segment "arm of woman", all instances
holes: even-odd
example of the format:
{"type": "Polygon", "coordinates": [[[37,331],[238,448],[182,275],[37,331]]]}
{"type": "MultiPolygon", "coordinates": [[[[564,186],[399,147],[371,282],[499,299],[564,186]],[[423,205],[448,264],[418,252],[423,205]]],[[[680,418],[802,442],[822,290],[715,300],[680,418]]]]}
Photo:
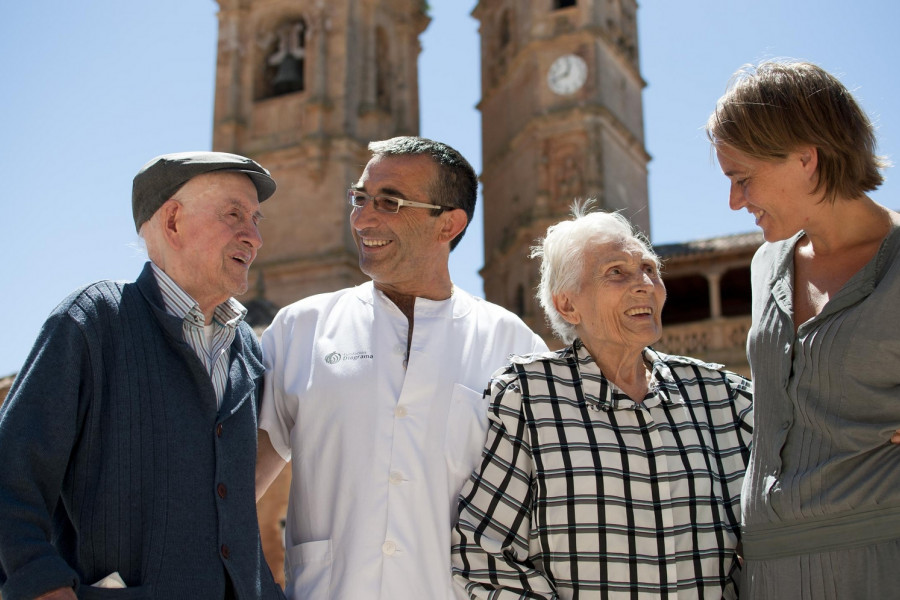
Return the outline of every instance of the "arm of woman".
{"type": "Polygon", "coordinates": [[[522,399],[517,387],[508,380],[497,378],[490,385],[491,402],[489,411],[490,427],[480,465],[463,489],[459,500],[459,519],[452,536],[452,571],[456,583],[464,587],[470,599],[498,600],[526,598],[558,599],[552,584],[531,562],[529,546],[532,508],[531,493],[533,466],[527,435],[526,419],[521,409],[522,399]]]}

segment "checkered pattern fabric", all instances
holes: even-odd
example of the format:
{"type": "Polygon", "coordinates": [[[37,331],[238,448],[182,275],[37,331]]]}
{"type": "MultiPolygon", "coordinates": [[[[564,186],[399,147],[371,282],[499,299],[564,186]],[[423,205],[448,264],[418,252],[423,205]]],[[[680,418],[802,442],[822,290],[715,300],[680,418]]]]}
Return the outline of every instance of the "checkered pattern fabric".
{"type": "Polygon", "coordinates": [[[578,340],[572,347],[532,358],[514,358],[513,364],[495,373],[489,389],[491,427],[480,465],[462,492],[453,549],[453,578],[465,587],[470,597],[497,600],[511,598],[720,598],[731,590],[740,515],[740,493],[753,426],[750,382],[715,365],[645,349],[644,360],[651,365],[654,383],[640,405],[630,399],[605,377],[578,340]]]}

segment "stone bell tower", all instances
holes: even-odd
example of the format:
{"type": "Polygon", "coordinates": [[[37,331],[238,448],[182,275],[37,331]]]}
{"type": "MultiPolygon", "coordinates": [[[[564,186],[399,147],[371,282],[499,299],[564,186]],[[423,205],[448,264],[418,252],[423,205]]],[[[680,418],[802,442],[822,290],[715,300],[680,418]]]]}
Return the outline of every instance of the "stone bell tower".
{"type": "Polygon", "coordinates": [[[419,35],[429,23],[424,0],[217,0],[220,8],[213,137],[213,149],[247,155],[270,169],[279,186],[275,196],[262,206],[265,217],[260,229],[265,242],[251,271],[251,290],[242,299],[259,325],[272,317],[274,309],[314,293],[337,290],[363,281],[349,229],[349,210],[344,194],[349,184],[356,181],[369,157],[366,146],[372,140],[419,133],[417,60],[420,50],[419,35]]]}
{"type": "Polygon", "coordinates": [[[535,330],[547,334],[541,309],[534,298],[538,278],[537,265],[528,259],[529,248],[546,232],[547,226],[566,217],[574,198],[596,198],[601,209],[620,210],[649,236],[647,165],[650,158],[644,147],[642,90],[645,85],[639,69],[635,0],[480,0],[472,15],[480,21],[481,47],[483,182],[485,237],[484,289],[487,299],[508,307],[520,314],[535,330]]]}

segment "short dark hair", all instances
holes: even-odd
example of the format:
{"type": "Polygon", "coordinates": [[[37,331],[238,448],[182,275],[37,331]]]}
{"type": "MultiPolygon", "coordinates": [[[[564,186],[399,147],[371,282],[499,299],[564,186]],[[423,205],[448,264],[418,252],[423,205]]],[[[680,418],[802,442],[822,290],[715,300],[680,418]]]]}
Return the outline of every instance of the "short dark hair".
{"type": "Polygon", "coordinates": [[[757,66],[746,65],[735,73],[725,94],[720,99],[705,128],[711,143],[725,145],[753,158],[764,160],[779,160],[803,145],[815,146],[818,156],[818,181],[814,191],[824,190],[824,197],[832,202],[839,197],[851,199],[878,188],[884,180],[880,170],[890,165],[888,161],[875,154],[876,140],[873,125],[845,86],[835,77],[814,64],[796,61],[766,61],[757,66]]]}
{"type": "Polygon", "coordinates": [[[375,156],[392,156],[427,155],[439,166],[439,174],[428,193],[433,203],[462,209],[467,214],[467,226],[449,243],[452,251],[463,237],[468,226],[472,222],[477,198],[477,177],[474,170],[467,160],[457,151],[446,144],[417,136],[399,136],[387,140],[370,142],[367,149],[375,156]]]}

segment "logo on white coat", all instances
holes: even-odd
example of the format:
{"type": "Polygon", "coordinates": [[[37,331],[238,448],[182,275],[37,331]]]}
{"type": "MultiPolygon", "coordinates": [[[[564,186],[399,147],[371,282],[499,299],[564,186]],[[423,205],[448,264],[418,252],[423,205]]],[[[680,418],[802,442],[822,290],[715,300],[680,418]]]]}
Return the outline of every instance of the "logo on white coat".
{"type": "Polygon", "coordinates": [[[342,361],[351,361],[365,359],[373,359],[374,355],[370,352],[366,351],[360,351],[348,354],[342,354],[336,351],[328,354],[324,357],[325,362],[330,365],[336,364],[342,361]]]}

